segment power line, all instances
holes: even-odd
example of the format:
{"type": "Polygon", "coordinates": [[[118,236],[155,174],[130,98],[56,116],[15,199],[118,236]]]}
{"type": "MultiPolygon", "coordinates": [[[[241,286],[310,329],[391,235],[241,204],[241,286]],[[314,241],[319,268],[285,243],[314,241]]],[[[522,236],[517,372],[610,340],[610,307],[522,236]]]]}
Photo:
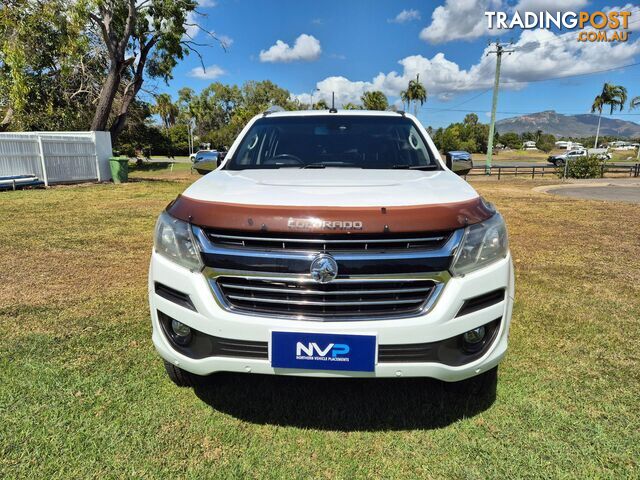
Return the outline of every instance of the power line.
{"type": "MultiPolygon", "coordinates": [[[[558,114],[565,115],[573,115],[590,114],[589,112],[581,111],[568,112],[566,111],[557,111],[552,109],[544,110],[545,109],[535,112],[502,111],[496,111],[496,114],[513,115],[530,115],[542,112],[543,111],[553,111],[558,114]]],[[[604,114],[607,116],[640,116],[640,113],[633,113],[616,112],[609,114],[604,114]]],[[[478,109],[474,110],[456,109],[447,109],[446,111],[458,112],[465,113],[476,113],[478,109]]],[[[443,111],[440,109],[423,107],[422,110],[439,111],[443,111]]]]}
{"type": "Polygon", "coordinates": [[[492,86],[471,97],[449,108],[440,108],[430,109],[433,110],[447,110],[454,109],[458,107],[468,103],[476,99],[492,90],[492,86]]]}
{"type": "MultiPolygon", "coordinates": [[[[537,79],[519,82],[501,81],[501,84],[523,84],[534,83],[580,77],[594,75],[611,71],[634,67],[640,65],[640,61],[635,63],[589,72],[584,73],[537,79]]],[[[451,107],[439,108],[433,108],[423,107],[424,110],[441,111],[447,111],[470,112],[466,110],[456,110],[456,108],[469,102],[489,92],[493,88],[486,89],[462,102],[451,107]]],[[[619,113],[619,115],[640,115],[640,114],[630,114],[619,113]]],[[[516,112],[496,112],[499,113],[505,113],[509,114],[512,113],[519,114],[516,112]]]]}
{"type": "Polygon", "coordinates": [[[524,84],[542,82],[546,81],[559,80],[567,78],[574,78],[578,77],[594,75],[611,71],[638,66],[640,62],[636,62],[631,64],[623,65],[600,70],[561,76],[543,78],[541,79],[536,79],[520,81],[508,81],[500,82],[503,84],[524,84]]]}

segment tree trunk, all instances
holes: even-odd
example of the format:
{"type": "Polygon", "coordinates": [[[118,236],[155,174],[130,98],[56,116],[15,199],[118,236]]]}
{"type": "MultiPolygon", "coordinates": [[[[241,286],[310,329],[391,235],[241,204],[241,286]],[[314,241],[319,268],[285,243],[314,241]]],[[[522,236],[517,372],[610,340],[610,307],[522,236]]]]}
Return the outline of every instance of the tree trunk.
{"type": "Polygon", "coordinates": [[[113,102],[117,92],[121,79],[122,65],[117,62],[113,62],[106,79],[101,90],[98,103],[90,129],[93,131],[107,131],[107,125],[113,102]]]}
{"type": "Polygon", "coordinates": [[[144,70],[149,52],[155,45],[158,40],[158,36],[153,36],[142,46],[132,81],[126,89],[124,93],[120,110],[110,129],[112,145],[114,144],[118,137],[125,127],[129,108],[131,104],[135,99],[143,84],[144,80],[144,70]]]}
{"type": "Polygon", "coordinates": [[[597,130],[594,146],[594,148],[597,148],[598,142],[599,133],[601,121],[602,110],[600,110],[599,114],[597,130]]]}
{"type": "Polygon", "coordinates": [[[121,106],[118,115],[111,126],[110,131],[112,144],[114,144],[118,137],[125,127],[128,114],[128,109],[142,86],[143,81],[142,77],[138,77],[126,92],[123,97],[121,106]]]}
{"type": "Polygon", "coordinates": [[[0,123],[0,132],[4,132],[4,131],[8,130],[9,127],[13,119],[14,113],[14,109],[10,106],[9,106],[6,111],[4,117],[0,123]]]}

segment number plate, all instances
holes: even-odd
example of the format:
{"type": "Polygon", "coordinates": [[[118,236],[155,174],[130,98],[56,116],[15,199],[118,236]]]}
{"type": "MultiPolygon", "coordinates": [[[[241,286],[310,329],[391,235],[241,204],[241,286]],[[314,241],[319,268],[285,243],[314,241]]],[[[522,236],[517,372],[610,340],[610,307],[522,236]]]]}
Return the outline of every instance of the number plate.
{"type": "Polygon", "coordinates": [[[375,368],[376,358],[376,335],[355,335],[291,332],[281,332],[271,331],[270,353],[271,365],[275,368],[283,368],[372,372],[375,368]]]}

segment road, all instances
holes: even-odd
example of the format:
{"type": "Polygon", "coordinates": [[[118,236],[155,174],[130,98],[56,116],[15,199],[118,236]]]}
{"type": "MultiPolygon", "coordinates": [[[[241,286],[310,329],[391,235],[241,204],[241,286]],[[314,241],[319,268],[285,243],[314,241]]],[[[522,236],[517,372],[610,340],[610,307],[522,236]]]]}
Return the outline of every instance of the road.
{"type": "Polygon", "coordinates": [[[609,201],[617,201],[635,203],[640,203],[640,179],[634,178],[621,178],[606,182],[602,179],[582,180],[570,180],[571,184],[567,184],[548,187],[542,187],[540,190],[550,194],[582,199],[609,201]]]}

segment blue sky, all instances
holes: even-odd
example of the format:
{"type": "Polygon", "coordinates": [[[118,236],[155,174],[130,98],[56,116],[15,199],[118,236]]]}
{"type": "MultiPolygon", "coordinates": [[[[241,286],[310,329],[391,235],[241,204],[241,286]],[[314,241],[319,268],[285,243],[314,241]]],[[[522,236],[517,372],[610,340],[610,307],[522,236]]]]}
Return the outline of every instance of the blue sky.
{"type": "MultiPolygon", "coordinates": [[[[313,1],[301,0],[200,0],[200,10],[207,16],[196,18],[198,22],[230,43],[226,52],[218,46],[200,48],[207,72],[197,71],[200,63],[196,55],[191,55],[177,66],[169,86],[157,85],[158,90],[176,95],[178,89],[187,86],[199,91],[213,81],[240,84],[248,80],[270,79],[307,102],[310,91],[320,88],[314,95],[328,98],[334,89],[339,102],[356,101],[364,90],[382,89],[392,102],[397,100],[397,94],[417,72],[428,88],[429,97],[419,116],[425,125],[442,126],[462,119],[466,112],[450,110],[474,110],[485,122],[490,109],[495,57],[485,55],[488,40],[514,40],[515,54],[503,58],[503,82],[498,110],[505,112],[535,112],[552,109],[562,113],[586,113],[604,81],[624,84],[631,96],[640,95],[640,66],[593,75],[584,74],[635,63],[640,57],[640,41],[637,37],[640,20],[639,7],[617,2],[578,0],[449,0],[444,1],[334,0],[313,1]],[[521,11],[557,10],[557,2],[567,11],[602,10],[610,6],[632,11],[629,40],[625,43],[593,44],[576,42],[576,31],[522,30],[502,31],[499,36],[487,30],[484,12],[488,10],[521,11]],[[582,75],[560,80],[544,80],[564,75],[582,75]]],[[[621,115],[616,117],[636,121],[636,115],[621,115]]],[[[197,42],[207,40],[202,32],[196,35],[197,42]]],[[[514,115],[503,113],[498,119],[514,115]]]]}

